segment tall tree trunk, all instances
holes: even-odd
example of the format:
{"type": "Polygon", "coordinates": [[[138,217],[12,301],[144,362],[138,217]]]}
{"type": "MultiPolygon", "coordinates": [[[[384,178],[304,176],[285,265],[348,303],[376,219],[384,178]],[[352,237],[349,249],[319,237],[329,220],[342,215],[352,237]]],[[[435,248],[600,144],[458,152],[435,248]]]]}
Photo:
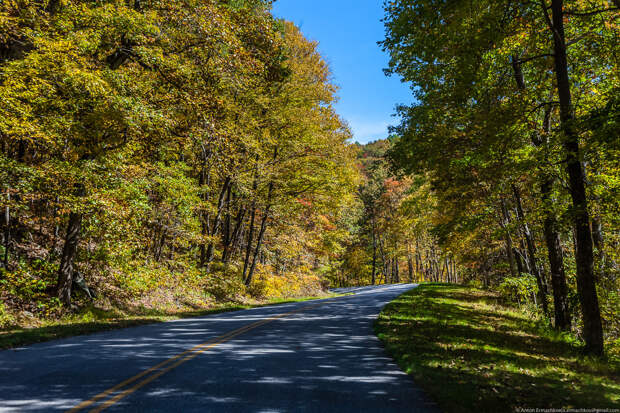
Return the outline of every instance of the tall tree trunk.
{"type": "Polygon", "coordinates": [[[74,261],[80,239],[81,226],[83,217],[81,213],[77,212],[71,212],[69,218],[63,251],[58,272],[57,291],[58,297],[65,306],[70,306],[71,302],[71,296],[74,267],[74,261]]]}
{"type": "Polygon", "coordinates": [[[59,202],[59,198],[60,197],[56,196],[52,215],[53,219],[54,224],[55,223],[54,227],[52,243],[52,253],[55,254],[56,252],[56,248],[57,242],[59,235],[60,230],[59,226],[57,222],[58,206],[59,202]]]}
{"type": "MultiPolygon", "coordinates": [[[[204,145],[201,145],[203,158],[202,161],[202,166],[199,177],[199,187],[203,192],[201,198],[204,203],[208,202],[210,197],[209,193],[210,179],[210,169],[209,160],[211,156],[210,152],[206,149],[204,145]]],[[[210,231],[209,224],[210,226],[210,217],[208,212],[202,211],[200,212],[201,230],[200,253],[199,266],[204,269],[207,259],[207,246],[205,240],[210,231]]]]}
{"type": "MultiPolygon", "coordinates": [[[[231,244],[232,228],[231,209],[232,185],[229,185],[228,187],[225,204],[225,210],[226,210],[223,227],[223,233],[222,238],[223,250],[227,248],[231,244]]],[[[223,251],[223,257],[225,254],[223,251]]]]}
{"type": "Polygon", "coordinates": [[[415,273],[416,281],[420,279],[420,275],[422,271],[421,267],[420,266],[420,261],[419,254],[416,250],[415,257],[415,273]]]}
{"type": "Polygon", "coordinates": [[[382,241],[380,237],[379,240],[379,248],[382,260],[383,274],[384,282],[387,283],[387,275],[388,273],[387,260],[383,246],[383,239],[382,241]]]}
{"type": "Polygon", "coordinates": [[[520,270],[520,274],[524,272],[529,274],[533,274],[533,270],[531,269],[529,255],[527,252],[527,247],[525,243],[524,236],[520,227],[518,230],[519,240],[519,244],[520,244],[519,248],[515,248],[515,256],[519,257],[521,261],[522,270],[520,270]]]}
{"type": "MultiPolygon", "coordinates": [[[[229,188],[231,184],[231,177],[227,176],[220,191],[218,199],[217,209],[217,213],[214,219],[213,225],[207,225],[208,231],[208,235],[212,238],[218,235],[221,226],[222,220],[222,213],[223,213],[225,197],[228,192],[229,188]]],[[[209,266],[213,259],[213,253],[215,245],[213,241],[210,241],[208,244],[202,265],[208,272],[209,266]]],[[[210,219],[207,215],[206,220],[210,219]]]]}
{"type": "Polygon", "coordinates": [[[394,279],[395,283],[400,283],[399,261],[399,260],[397,256],[395,256],[394,259],[394,275],[395,275],[394,279]]]}
{"type": "Polygon", "coordinates": [[[158,262],[160,261],[163,249],[166,241],[167,233],[168,229],[165,227],[163,227],[161,235],[156,245],[155,256],[155,261],[158,262]]]}
{"type": "MultiPolygon", "coordinates": [[[[269,214],[271,210],[271,198],[273,195],[273,190],[275,186],[273,179],[269,183],[269,188],[267,191],[267,200],[265,209],[258,236],[258,240],[256,243],[256,248],[250,269],[249,273],[245,279],[245,285],[248,286],[252,283],[252,278],[254,275],[254,271],[256,267],[256,258],[258,255],[262,246],[263,240],[265,236],[265,231],[267,228],[267,221],[269,218],[269,214]]],[[[275,163],[278,158],[278,148],[277,146],[273,148],[273,162],[275,163]]],[[[244,268],[244,276],[245,274],[245,266],[244,268]]],[[[258,162],[258,156],[257,159],[258,162]]]]}
{"type": "Polygon", "coordinates": [[[413,261],[409,240],[407,243],[407,260],[408,270],[409,282],[412,283],[414,282],[414,270],[413,261]]]}
{"type": "Polygon", "coordinates": [[[433,244],[431,247],[431,256],[430,261],[432,280],[434,282],[438,282],[438,269],[436,263],[436,258],[435,247],[433,244]]]}
{"type": "Polygon", "coordinates": [[[577,284],[583,319],[584,327],[583,335],[586,343],[586,352],[595,355],[603,355],[604,349],[603,332],[593,267],[594,259],[593,255],[592,236],[589,225],[590,221],[585,186],[585,178],[580,158],[579,135],[576,129],[570,86],[564,26],[564,19],[563,0],[552,0],[551,4],[552,18],[551,26],[554,42],[554,58],[557,89],[560,105],[560,117],[563,134],[563,142],[566,159],[566,168],[569,178],[569,184],[573,207],[572,213],[576,237],[576,252],[577,284]]]}
{"type": "Polygon", "coordinates": [[[256,213],[256,207],[253,201],[250,219],[248,234],[245,254],[244,265],[242,276],[245,283],[248,268],[250,263],[250,257],[252,249],[253,243],[254,230],[256,213]]]}
{"type": "Polygon", "coordinates": [[[603,256],[603,250],[604,238],[602,229],[602,225],[601,221],[600,216],[594,216],[592,219],[592,237],[594,245],[598,251],[599,255],[603,256]]]}
{"type": "Polygon", "coordinates": [[[375,228],[375,222],[374,217],[373,215],[372,222],[372,249],[373,247],[372,264],[371,285],[375,285],[376,279],[376,272],[377,250],[377,246],[375,228]]]}
{"type": "Polygon", "coordinates": [[[200,258],[199,265],[202,269],[203,268],[205,267],[207,263],[208,251],[208,246],[204,241],[208,234],[208,226],[206,222],[205,222],[203,217],[203,220],[201,224],[201,235],[203,239],[201,242],[200,249],[200,258]]]}
{"type": "Polygon", "coordinates": [[[228,243],[225,243],[222,254],[222,261],[224,264],[228,262],[232,253],[239,241],[245,216],[246,211],[245,207],[241,207],[237,215],[235,226],[229,239],[228,243]]]}
{"type": "Polygon", "coordinates": [[[4,237],[4,248],[5,246],[3,261],[3,266],[7,271],[9,267],[9,253],[11,242],[11,237],[10,224],[11,226],[10,217],[10,204],[11,198],[10,193],[10,189],[7,189],[6,198],[7,196],[7,202],[4,213],[5,226],[4,237]]]}
{"type": "Polygon", "coordinates": [[[458,278],[456,261],[452,260],[451,264],[452,266],[452,271],[454,283],[458,283],[458,278]]]}
{"type": "MultiPolygon", "coordinates": [[[[559,233],[557,219],[550,204],[553,185],[553,180],[549,174],[542,170],[543,177],[541,184],[541,196],[544,207],[544,231],[549,260],[554,301],[555,328],[562,330],[570,330],[571,326],[570,314],[568,304],[566,277],[565,274],[559,233]]],[[[524,77],[521,64],[516,56],[513,56],[513,69],[518,89],[523,90],[526,88],[524,77]]],[[[547,107],[545,111],[543,123],[543,131],[545,138],[550,131],[551,113],[551,108],[547,107]]],[[[533,131],[531,140],[534,146],[539,148],[543,146],[544,140],[537,131],[533,131]]]]}
{"type": "Polygon", "coordinates": [[[455,263],[453,256],[450,261],[451,271],[452,282],[456,284],[457,283],[458,283],[456,272],[456,261],[455,263]]]}
{"type": "Polygon", "coordinates": [[[240,254],[243,246],[243,241],[245,238],[246,232],[245,217],[242,218],[241,224],[239,233],[233,241],[230,251],[228,255],[228,261],[239,252],[240,254]]]}
{"type": "Polygon", "coordinates": [[[536,258],[536,250],[532,235],[531,233],[525,217],[519,190],[516,185],[512,184],[513,193],[515,198],[517,215],[524,235],[527,247],[530,264],[530,269],[535,277],[538,287],[539,292],[538,297],[545,316],[548,316],[548,312],[547,287],[536,258]]]}
{"type": "Polygon", "coordinates": [[[431,282],[435,282],[436,281],[435,278],[434,263],[429,253],[429,257],[427,259],[427,268],[429,275],[429,279],[431,282]]]}
{"type": "Polygon", "coordinates": [[[428,262],[428,250],[425,255],[425,257],[422,256],[422,252],[418,252],[420,263],[420,265],[424,281],[428,282],[429,280],[430,282],[429,273],[429,269],[427,264],[428,262]]]}
{"type": "Polygon", "coordinates": [[[247,278],[245,280],[245,285],[248,286],[251,284],[255,270],[257,261],[264,237],[267,225],[267,222],[269,211],[267,210],[262,218],[261,224],[258,237],[256,247],[253,256],[252,262],[248,272],[247,278]]]}
{"type": "Polygon", "coordinates": [[[250,256],[252,248],[254,231],[256,212],[256,201],[258,185],[258,168],[259,156],[257,153],[255,160],[254,176],[253,180],[251,196],[253,197],[250,210],[251,210],[251,214],[248,233],[242,277],[245,282],[250,259],[250,256]]]}
{"type": "MultiPolygon", "coordinates": [[[[273,192],[275,184],[272,178],[269,183],[268,187],[268,191],[265,211],[264,211],[256,247],[249,272],[248,273],[247,278],[245,278],[245,265],[244,268],[244,277],[245,285],[248,286],[251,284],[256,264],[258,254],[259,254],[267,225],[267,221],[269,217],[273,192]]],[[[275,164],[278,154],[278,147],[275,145],[272,159],[275,164]]],[[[257,163],[258,161],[258,155],[257,157],[257,163]]],[[[256,179],[255,181],[256,185],[257,183],[256,179]]]]}
{"type": "Polygon", "coordinates": [[[510,271],[513,278],[518,276],[517,271],[517,265],[515,260],[513,243],[509,228],[510,220],[504,197],[502,195],[501,200],[501,208],[502,216],[500,219],[500,225],[504,233],[506,247],[507,259],[508,257],[510,271]]]}
{"type": "Polygon", "coordinates": [[[520,251],[515,248],[514,251],[516,260],[517,270],[519,275],[525,272],[526,272],[530,271],[526,269],[524,265],[524,259],[520,253],[520,251]]]}
{"type": "Polygon", "coordinates": [[[568,291],[565,274],[563,260],[561,245],[557,221],[551,211],[549,211],[550,205],[551,183],[549,179],[545,179],[541,188],[546,212],[544,220],[544,229],[550,265],[551,275],[551,280],[553,289],[554,303],[555,328],[561,330],[570,330],[571,326],[571,320],[568,299],[568,291]]]}
{"type": "MultiPolygon", "coordinates": [[[[571,328],[571,317],[568,299],[568,291],[564,266],[560,235],[557,219],[552,207],[552,191],[554,180],[551,175],[543,171],[543,177],[541,185],[541,192],[544,209],[544,229],[550,267],[552,288],[553,287],[555,328],[560,330],[569,331],[571,328]]],[[[548,108],[545,113],[543,129],[546,136],[550,130],[550,120],[551,112],[548,108]]],[[[543,144],[543,139],[534,139],[533,143],[539,147],[543,144]]]]}
{"type": "Polygon", "coordinates": [[[263,214],[261,225],[255,250],[251,266],[248,273],[247,278],[245,278],[245,285],[248,286],[251,284],[256,265],[257,257],[260,251],[264,237],[270,212],[271,206],[271,200],[274,188],[274,183],[272,180],[269,185],[267,200],[267,205],[263,214]]]}
{"type": "Polygon", "coordinates": [[[416,236],[415,245],[415,261],[416,280],[424,281],[420,275],[422,275],[424,271],[421,255],[419,247],[419,240],[416,236]]]}

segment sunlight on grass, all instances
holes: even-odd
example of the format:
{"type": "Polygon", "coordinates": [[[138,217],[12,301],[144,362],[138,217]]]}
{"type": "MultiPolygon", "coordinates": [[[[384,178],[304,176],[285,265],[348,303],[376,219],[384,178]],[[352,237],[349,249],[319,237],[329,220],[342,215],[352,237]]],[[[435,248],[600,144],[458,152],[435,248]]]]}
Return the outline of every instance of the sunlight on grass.
{"type": "Polygon", "coordinates": [[[510,411],[518,407],[545,408],[595,408],[617,407],[620,402],[620,382],[617,362],[605,362],[581,357],[576,339],[568,334],[553,332],[525,313],[504,305],[494,293],[452,285],[426,284],[405,294],[384,308],[375,326],[378,335],[403,370],[410,374],[445,411],[472,412],[489,412],[510,411]]]}

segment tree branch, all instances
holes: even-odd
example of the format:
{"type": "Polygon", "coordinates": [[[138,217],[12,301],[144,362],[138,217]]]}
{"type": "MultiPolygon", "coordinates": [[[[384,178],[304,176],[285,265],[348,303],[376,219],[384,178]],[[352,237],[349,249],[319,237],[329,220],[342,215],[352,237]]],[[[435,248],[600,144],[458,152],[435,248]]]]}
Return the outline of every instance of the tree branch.
{"type": "Polygon", "coordinates": [[[554,54],[550,53],[544,53],[546,54],[542,54],[525,58],[521,58],[517,60],[515,60],[516,63],[521,64],[540,58],[549,57],[554,57],[554,54]]]}
{"type": "Polygon", "coordinates": [[[531,113],[535,112],[541,108],[546,106],[550,106],[557,105],[561,102],[557,101],[550,101],[548,102],[544,102],[538,105],[533,109],[529,112],[531,113]]]}
{"type": "Polygon", "coordinates": [[[564,10],[564,14],[574,16],[581,17],[585,17],[611,11],[616,11],[620,10],[620,8],[618,7],[614,7],[612,8],[602,9],[584,12],[580,12],[568,10],[564,10]]]}
{"type": "Polygon", "coordinates": [[[540,5],[542,9],[547,25],[549,28],[554,34],[554,36],[559,35],[556,30],[554,26],[550,16],[548,10],[551,6],[547,7],[545,0],[540,0],[540,5]]]}

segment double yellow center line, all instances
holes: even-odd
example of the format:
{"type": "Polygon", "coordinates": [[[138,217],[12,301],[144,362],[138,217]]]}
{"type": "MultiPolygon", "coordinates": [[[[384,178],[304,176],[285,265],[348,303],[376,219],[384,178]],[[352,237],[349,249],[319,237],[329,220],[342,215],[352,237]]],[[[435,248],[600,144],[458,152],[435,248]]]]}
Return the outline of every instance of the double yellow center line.
{"type": "Polygon", "coordinates": [[[242,334],[278,319],[323,305],[326,301],[322,299],[322,303],[302,307],[302,308],[289,312],[270,317],[242,327],[198,345],[166,360],[112,387],[77,405],[68,411],[68,413],[78,412],[89,407],[114,394],[117,394],[89,411],[92,413],[97,413],[102,411],[115,404],[124,398],[171,370],[186,362],[191,360],[206,351],[216,346],[242,334]],[[133,385],[125,389],[124,388],[129,385],[133,385]]]}

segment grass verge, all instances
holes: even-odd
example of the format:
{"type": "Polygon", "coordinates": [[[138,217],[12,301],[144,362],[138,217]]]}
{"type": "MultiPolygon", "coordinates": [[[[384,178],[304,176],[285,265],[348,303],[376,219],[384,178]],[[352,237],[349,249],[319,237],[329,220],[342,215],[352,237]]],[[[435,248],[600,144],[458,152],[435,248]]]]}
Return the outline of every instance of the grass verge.
{"type": "Polygon", "coordinates": [[[79,313],[56,320],[45,321],[43,326],[31,328],[17,328],[0,330],[0,350],[13,348],[21,346],[63,338],[122,328],[167,321],[177,319],[201,316],[219,313],[266,306],[328,298],[340,296],[340,293],[318,297],[306,297],[291,299],[274,299],[267,302],[255,304],[222,304],[212,308],[192,311],[166,311],[148,310],[140,311],[129,314],[114,310],[102,310],[93,306],[82,309],[79,313]]]}
{"type": "Polygon", "coordinates": [[[494,293],[460,286],[440,284],[426,284],[399,297],[384,308],[375,325],[376,333],[402,369],[413,376],[416,382],[447,412],[508,412],[523,408],[556,409],[587,408],[617,408],[620,404],[620,375],[617,360],[604,362],[581,357],[577,341],[571,336],[550,331],[523,311],[503,304],[494,293]]]}

